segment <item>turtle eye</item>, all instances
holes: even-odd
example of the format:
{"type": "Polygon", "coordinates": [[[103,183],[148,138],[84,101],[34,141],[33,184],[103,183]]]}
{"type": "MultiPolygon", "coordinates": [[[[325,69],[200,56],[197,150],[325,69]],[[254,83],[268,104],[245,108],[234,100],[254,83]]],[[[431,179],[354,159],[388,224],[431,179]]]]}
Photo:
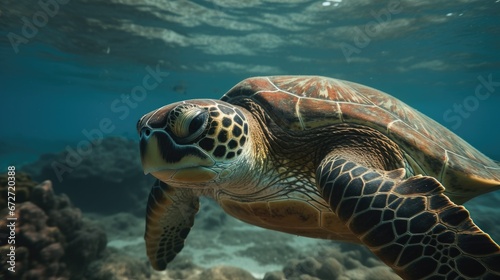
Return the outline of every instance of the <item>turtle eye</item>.
{"type": "Polygon", "coordinates": [[[207,125],[209,116],[208,111],[204,109],[197,106],[193,105],[182,104],[173,109],[169,114],[168,119],[168,124],[172,132],[178,139],[179,143],[187,143],[191,142],[201,135],[205,129],[207,125]]]}
{"type": "Polygon", "coordinates": [[[195,135],[195,133],[198,137],[205,128],[208,120],[208,113],[204,110],[203,112],[199,112],[198,114],[193,117],[189,125],[189,134],[191,135],[195,135]]]}

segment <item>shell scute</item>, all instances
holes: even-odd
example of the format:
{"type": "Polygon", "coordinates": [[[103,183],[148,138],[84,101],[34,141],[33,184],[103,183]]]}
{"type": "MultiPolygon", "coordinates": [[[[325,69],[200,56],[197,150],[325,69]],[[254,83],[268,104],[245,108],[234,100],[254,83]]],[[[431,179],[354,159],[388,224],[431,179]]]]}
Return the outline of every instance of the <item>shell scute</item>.
{"type": "Polygon", "coordinates": [[[296,111],[303,130],[307,130],[312,129],[318,127],[340,123],[342,123],[342,114],[339,107],[337,103],[318,99],[307,98],[303,98],[298,101],[296,111]]]}
{"type": "Polygon", "coordinates": [[[440,178],[442,169],[446,159],[445,155],[445,151],[440,145],[436,145],[434,141],[413,128],[411,125],[401,121],[396,121],[387,127],[387,135],[392,139],[397,139],[398,144],[401,146],[408,156],[412,158],[426,174],[436,178],[440,178]],[[404,131],[404,135],[400,134],[404,131]]]}
{"type": "Polygon", "coordinates": [[[272,119],[281,127],[285,127],[289,129],[296,130],[300,130],[302,129],[299,118],[294,109],[299,101],[299,97],[292,95],[282,91],[272,92],[272,95],[266,93],[269,92],[262,92],[253,96],[253,100],[260,104],[262,107],[267,109],[272,108],[272,110],[267,110],[268,114],[271,115],[272,119]]]}
{"type": "Polygon", "coordinates": [[[246,98],[257,104],[276,123],[281,127],[297,133],[307,133],[308,130],[323,126],[329,126],[341,123],[349,123],[368,126],[377,130],[386,135],[401,147],[416,174],[429,174],[441,181],[450,193],[465,194],[469,197],[500,187],[500,166],[449,130],[396,98],[378,90],[355,83],[325,77],[311,76],[272,76],[249,78],[237,85],[221,98],[224,101],[235,104],[241,104],[239,100],[246,98]]]}

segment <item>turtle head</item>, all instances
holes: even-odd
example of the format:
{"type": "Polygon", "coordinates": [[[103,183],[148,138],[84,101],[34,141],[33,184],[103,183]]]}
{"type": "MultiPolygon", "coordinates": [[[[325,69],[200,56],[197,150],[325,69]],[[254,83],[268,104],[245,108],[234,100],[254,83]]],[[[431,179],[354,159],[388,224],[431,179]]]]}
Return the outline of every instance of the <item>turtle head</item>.
{"type": "Polygon", "coordinates": [[[236,162],[241,159],[244,152],[248,145],[249,126],[242,110],[228,103],[216,100],[190,100],[164,106],[143,116],[136,125],[140,136],[140,148],[142,164],[145,174],[149,173],[164,182],[185,185],[215,181],[230,175],[236,162]]]}

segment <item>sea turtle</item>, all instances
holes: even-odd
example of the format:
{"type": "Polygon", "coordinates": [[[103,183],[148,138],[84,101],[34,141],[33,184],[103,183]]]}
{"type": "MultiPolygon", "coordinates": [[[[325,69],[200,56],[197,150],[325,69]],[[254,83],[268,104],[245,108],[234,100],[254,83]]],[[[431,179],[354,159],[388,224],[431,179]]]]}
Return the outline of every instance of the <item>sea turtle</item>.
{"type": "Polygon", "coordinates": [[[444,127],[395,98],[378,90],[352,82],[317,76],[273,76],[249,78],[237,84],[219,100],[201,99],[184,101],[164,106],[143,116],[137,124],[140,140],[141,159],[144,171],[159,179],[152,189],[149,197],[145,238],[148,256],[154,269],[163,270],[182,249],[199,207],[198,197],[203,195],[215,199],[227,213],[245,222],[270,229],[308,237],[349,241],[363,244],[404,279],[432,278],[437,279],[479,278],[500,280],[500,247],[472,221],[467,210],[460,204],[478,195],[500,188],[500,166],[444,127]]]}

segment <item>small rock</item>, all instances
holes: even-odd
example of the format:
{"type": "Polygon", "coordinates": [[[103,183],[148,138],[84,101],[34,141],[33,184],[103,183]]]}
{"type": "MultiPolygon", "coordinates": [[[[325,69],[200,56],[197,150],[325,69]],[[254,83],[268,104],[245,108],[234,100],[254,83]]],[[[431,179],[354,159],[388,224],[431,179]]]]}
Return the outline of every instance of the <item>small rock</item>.
{"type": "Polygon", "coordinates": [[[345,266],[348,270],[352,269],[361,268],[359,267],[364,267],[362,263],[357,259],[355,259],[351,257],[347,257],[344,264],[345,266]]]}
{"type": "Polygon", "coordinates": [[[107,238],[105,233],[99,228],[89,224],[88,227],[79,230],[74,232],[72,240],[68,242],[66,251],[67,257],[73,261],[74,265],[73,270],[78,271],[79,268],[84,267],[89,264],[94,260],[100,257],[106,247],[107,242],[107,238]]]}
{"type": "Polygon", "coordinates": [[[379,266],[368,269],[367,272],[365,280],[378,280],[382,279],[387,280],[401,280],[401,277],[400,277],[392,271],[389,267],[385,266],[379,266]]]}
{"type": "Polygon", "coordinates": [[[306,257],[305,259],[298,264],[297,269],[299,271],[302,273],[305,273],[311,275],[316,275],[317,270],[321,267],[321,263],[318,262],[315,258],[311,257],[306,257]]]}
{"type": "Polygon", "coordinates": [[[58,262],[60,258],[64,255],[64,250],[63,246],[59,243],[53,243],[43,248],[40,252],[40,258],[43,262],[47,264],[53,262],[58,262]]]}
{"type": "Polygon", "coordinates": [[[47,180],[34,187],[31,193],[31,201],[42,209],[47,212],[49,210],[55,208],[56,200],[52,186],[52,185],[51,181],[47,180]]]}
{"type": "MultiPolygon", "coordinates": [[[[348,278],[351,279],[355,279],[364,280],[367,275],[367,271],[366,268],[362,267],[363,268],[359,268],[348,270],[346,271],[344,275],[348,278]]],[[[381,280],[383,279],[378,279],[381,280]]]]}
{"type": "Polygon", "coordinates": [[[342,274],[344,270],[342,264],[339,262],[334,258],[326,258],[322,263],[322,264],[321,268],[317,271],[317,276],[322,279],[336,279],[342,274]]]}
{"type": "Polygon", "coordinates": [[[285,274],[281,271],[274,271],[272,272],[267,272],[264,276],[263,280],[286,280],[285,274]]]}
{"type": "Polygon", "coordinates": [[[366,260],[366,264],[364,264],[368,267],[385,266],[385,264],[379,260],[371,257],[366,260]]]}
{"type": "Polygon", "coordinates": [[[205,280],[209,279],[226,280],[232,280],[236,279],[241,280],[257,280],[252,275],[252,274],[247,271],[240,268],[228,266],[216,266],[211,268],[204,270],[201,274],[188,278],[188,280],[205,280]]]}
{"type": "Polygon", "coordinates": [[[92,262],[85,275],[87,280],[99,280],[103,279],[112,280],[120,280],[124,279],[143,280],[150,279],[151,273],[149,266],[146,263],[121,252],[112,250],[103,259],[92,262]]]}
{"type": "Polygon", "coordinates": [[[286,278],[297,275],[296,274],[296,267],[299,263],[299,260],[297,259],[292,259],[287,262],[283,269],[283,272],[286,278]]]}
{"type": "MultiPolygon", "coordinates": [[[[302,280],[323,280],[316,277],[305,274],[304,274],[302,275],[301,275],[297,278],[295,279],[302,280]]],[[[289,280],[294,280],[294,278],[293,278],[289,280]]]]}
{"type": "Polygon", "coordinates": [[[343,252],[339,248],[335,246],[336,247],[328,248],[324,248],[320,251],[318,253],[318,258],[320,259],[324,259],[329,257],[334,258],[340,263],[343,264],[345,257],[346,257],[343,252]]]}

